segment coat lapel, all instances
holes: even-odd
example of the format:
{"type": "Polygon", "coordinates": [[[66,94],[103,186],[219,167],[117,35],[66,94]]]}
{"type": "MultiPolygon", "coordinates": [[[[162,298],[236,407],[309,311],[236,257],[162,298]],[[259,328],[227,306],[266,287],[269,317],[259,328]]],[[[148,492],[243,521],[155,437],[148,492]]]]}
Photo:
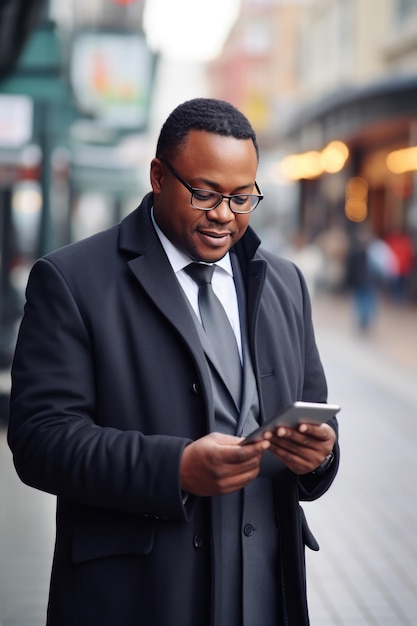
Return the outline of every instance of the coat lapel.
{"type": "Polygon", "coordinates": [[[201,382],[207,399],[209,416],[214,415],[209,371],[196,327],[190,320],[190,311],[184,298],[183,293],[153,227],[150,215],[150,209],[152,205],[152,194],[147,195],[138,209],[129,215],[120,225],[119,248],[130,255],[126,262],[138,282],[159,310],[182,337],[192,354],[201,377],[201,382]]]}

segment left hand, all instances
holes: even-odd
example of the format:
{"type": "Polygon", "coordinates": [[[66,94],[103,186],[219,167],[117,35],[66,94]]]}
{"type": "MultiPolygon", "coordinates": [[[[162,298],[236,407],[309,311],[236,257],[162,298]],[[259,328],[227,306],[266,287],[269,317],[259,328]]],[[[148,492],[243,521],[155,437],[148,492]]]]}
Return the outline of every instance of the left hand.
{"type": "Polygon", "coordinates": [[[296,429],[280,426],[274,431],[265,433],[264,438],[267,438],[271,443],[270,451],[282,461],[295,473],[300,475],[309,473],[317,469],[332,451],[336,440],[336,436],[334,431],[329,425],[324,423],[320,424],[303,423],[296,429]]]}

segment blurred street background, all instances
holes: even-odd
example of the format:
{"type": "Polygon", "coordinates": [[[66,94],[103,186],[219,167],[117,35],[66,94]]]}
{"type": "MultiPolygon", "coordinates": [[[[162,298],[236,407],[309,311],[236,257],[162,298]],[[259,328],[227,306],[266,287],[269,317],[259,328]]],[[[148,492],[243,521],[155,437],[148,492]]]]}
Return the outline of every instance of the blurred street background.
{"type": "Polygon", "coordinates": [[[306,555],[312,626],[417,625],[417,454],[417,12],[417,0],[195,0],[1,0],[0,5],[0,424],[0,626],[41,626],[44,622],[54,535],[54,498],[23,486],[15,475],[5,438],[11,361],[24,303],[24,289],[32,263],[44,253],[110,226],[136,207],[149,188],[149,166],[161,124],[174,106],[189,98],[206,95],[231,101],[249,117],[258,135],[260,147],[259,185],[266,197],[251,219],[266,247],[295,261],[305,273],[312,297],[318,341],[329,380],[329,401],[340,403],[342,465],[334,486],[320,501],[303,505],[322,551],[306,555]]]}

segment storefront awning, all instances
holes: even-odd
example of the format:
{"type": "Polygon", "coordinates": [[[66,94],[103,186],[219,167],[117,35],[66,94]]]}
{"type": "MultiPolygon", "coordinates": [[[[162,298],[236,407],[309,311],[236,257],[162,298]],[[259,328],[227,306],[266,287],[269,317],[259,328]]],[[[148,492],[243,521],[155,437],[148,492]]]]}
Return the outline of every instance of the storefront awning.
{"type": "Polygon", "coordinates": [[[288,124],[284,136],[291,144],[294,150],[320,149],[324,145],[335,139],[354,142],[366,136],[368,144],[370,136],[374,135],[374,141],[407,133],[411,119],[417,120],[417,75],[390,77],[378,82],[359,87],[347,87],[331,94],[319,101],[300,110],[288,124]]]}

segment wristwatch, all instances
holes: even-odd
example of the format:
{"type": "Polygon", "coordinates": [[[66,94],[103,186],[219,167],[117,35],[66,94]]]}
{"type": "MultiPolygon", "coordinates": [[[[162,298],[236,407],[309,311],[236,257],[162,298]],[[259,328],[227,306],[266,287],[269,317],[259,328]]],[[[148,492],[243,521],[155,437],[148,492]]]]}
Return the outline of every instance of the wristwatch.
{"type": "Polygon", "coordinates": [[[320,476],[327,472],[334,460],[334,454],[332,451],[325,459],[321,465],[315,470],[311,472],[313,475],[317,475],[320,476]]]}

